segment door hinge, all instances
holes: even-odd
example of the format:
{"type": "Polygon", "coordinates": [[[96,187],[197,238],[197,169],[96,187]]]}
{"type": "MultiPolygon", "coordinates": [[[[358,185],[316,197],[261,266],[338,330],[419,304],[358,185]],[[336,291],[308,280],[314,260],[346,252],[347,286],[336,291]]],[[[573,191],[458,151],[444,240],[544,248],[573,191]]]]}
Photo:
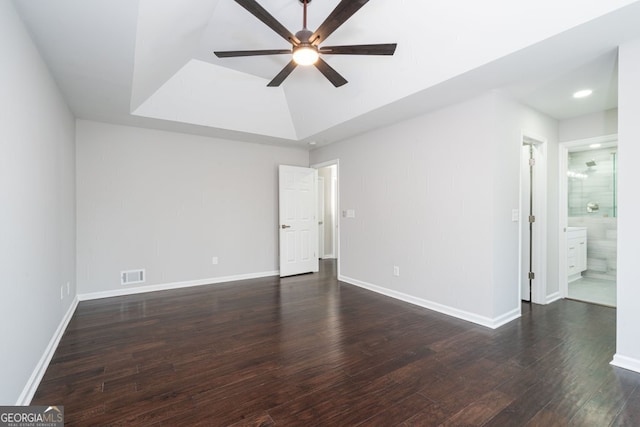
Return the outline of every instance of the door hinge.
{"type": "Polygon", "coordinates": [[[530,215],[529,218],[529,223],[534,223],[536,219],[534,215],[530,215]]]}
{"type": "Polygon", "coordinates": [[[530,280],[534,280],[535,278],[535,273],[533,272],[529,272],[528,275],[528,279],[530,280]]]}
{"type": "Polygon", "coordinates": [[[529,161],[529,166],[535,166],[535,160],[534,158],[530,158],[529,161]]]}

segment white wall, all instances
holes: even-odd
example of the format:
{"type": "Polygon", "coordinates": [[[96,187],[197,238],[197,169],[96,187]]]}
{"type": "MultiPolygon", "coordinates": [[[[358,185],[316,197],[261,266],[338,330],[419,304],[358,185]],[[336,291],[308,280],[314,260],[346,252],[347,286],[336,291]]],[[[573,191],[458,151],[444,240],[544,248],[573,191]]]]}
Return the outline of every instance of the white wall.
{"type": "Polygon", "coordinates": [[[614,364],[640,372],[640,339],[638,339],[638,325],[640,325],[640,286],[638,282],[638,257],[640,253],[640,225],[637,218],[640,211],[640,198],[638,194],[637,186],[640,181],[640,168],[636,165],[640,155],[640,85],[640,39],[621,45],[619,49],[619,137],[618,148],[620,153],[618,174],[619,180],[618,255],[617,298],[617,347],[614,364]]]}
{"type": "Polygon", "coordinates": [[[67,107],[39,54],[9,1],[0,1],[0,51],[2,55],[0,70],[0,193],[0,284],[2,291],[0,302],[0,404],[11,405],[24,402],[27,385],[43,363],[41,359],[75,296],[75,180],[74,119],[67,107]],[[69,295],[66,289],[67,281],[70,285],[69,295]],[[61,301],[61,287],[65,288],[61,301]]]}
{"type": "Polygon", "coordinates": [[[278,270],[277,164],[308,166],[308,152],[299,149],[243,143],[182,134],[84,121],[77,121],[78,260],[79,294],[116,293],[144,286],[206,281],[215,278],[234,278],[238,276],[273,274],[278,270]],[[120,285],[120,271],[145,268],[148,280],[143,284],[124,287],[120,285]],[[212,265],[213,256],[219,257],[219,265],[212,265]]]}
{"type": "Polygon", "coordinates": [[[564,142],[590,138],[593,137],[616,134],[618,130],[618,109],[607,110],[560,121],[559,124],[558,137],[559,141],[564,142]]]}
{"type": "Polygon", "coordinates": [[[495,326],[519,313],[518,284],[518,224],[511,222],[511,210],[519,206],[519,158],[522,128],[558,133],[553,123],[497,94],[492,93],[448,108],[318,149],[311,153],[311,164],[340,159],[340,204],[342,211],[354,209],[356,218],[341,218],[341,279],[489,326],[495,326]],[[393,265],[400,267],[400,277],[393,277],[393,265]]]}

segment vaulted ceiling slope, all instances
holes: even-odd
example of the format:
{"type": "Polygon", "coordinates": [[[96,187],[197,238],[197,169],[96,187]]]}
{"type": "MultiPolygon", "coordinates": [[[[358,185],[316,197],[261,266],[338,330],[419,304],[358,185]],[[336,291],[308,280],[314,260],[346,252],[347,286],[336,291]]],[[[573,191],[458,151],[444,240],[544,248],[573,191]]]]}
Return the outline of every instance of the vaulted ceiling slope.
{"type": "MultiPolygon", "coordinates": [[[[185,132],[255,142],[305,146],[312,140],[322,145],[377,127],[426,112],[492,89],[502,89],[523,102],[559,119],[617,106],[616,47],[625,40],[640,37],[640,1],[616,0],[585,2],[581,0],[538,0],[530,3],[507,0],[472,1],[372,0],[327,39],[332,45],[398,42],[395,56],[332,56],[324,58],[350,82],[336,89],[314,68],[298,67],[279,88],[265,86],[291,59],[286,55],[218,59],[213,54],[213,50],[284,49],[291,45],[232,0],[13,0],[75,115],[80,118],[185,132]],[[581,82],[597,87],[594,98],[577,106],[570,98],[570,92],[581,82]]],[[[257,0],[293,33],[302,28],[302,7],[298,0],[257,0]]],[[[337,5],[339,0],[314,0],[309,6],[309,28],[314,30],[337,5]]]]}

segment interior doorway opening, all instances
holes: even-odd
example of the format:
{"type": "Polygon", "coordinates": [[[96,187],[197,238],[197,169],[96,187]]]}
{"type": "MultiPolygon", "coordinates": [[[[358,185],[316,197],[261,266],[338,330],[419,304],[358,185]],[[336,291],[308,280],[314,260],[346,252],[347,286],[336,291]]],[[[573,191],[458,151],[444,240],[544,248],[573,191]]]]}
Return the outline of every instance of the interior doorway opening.
{"type": "Polygon", "coordinates": [[[339,272],[339,223],[340,219],[339,212],[339,164],[338,159],[310,166],[318,170],[318,179],[323,183],[318,186],[323,188],[323,195],[318,197],[318,206],[323,205],[323,209],[319,209],[318,216],[319,238],[318,250],[319,258],[325,260],[335,259],[339,272]]]}

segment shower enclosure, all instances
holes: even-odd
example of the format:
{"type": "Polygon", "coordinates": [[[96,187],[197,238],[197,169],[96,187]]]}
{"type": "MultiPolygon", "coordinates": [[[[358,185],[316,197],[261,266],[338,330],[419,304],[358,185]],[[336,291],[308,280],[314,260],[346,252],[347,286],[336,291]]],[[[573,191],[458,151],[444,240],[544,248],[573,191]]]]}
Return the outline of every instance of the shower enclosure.
{"type": "Polygon", "coordinates": [[[569,201],[568,210],[570,222],[574,218],[582,219],[598,217],[605,218],[617,218],[617,184],[616,179],[617,157],[617,151],[614,147],[605,149],[569,152],[568,159],[568,183],[569,201]]]}

